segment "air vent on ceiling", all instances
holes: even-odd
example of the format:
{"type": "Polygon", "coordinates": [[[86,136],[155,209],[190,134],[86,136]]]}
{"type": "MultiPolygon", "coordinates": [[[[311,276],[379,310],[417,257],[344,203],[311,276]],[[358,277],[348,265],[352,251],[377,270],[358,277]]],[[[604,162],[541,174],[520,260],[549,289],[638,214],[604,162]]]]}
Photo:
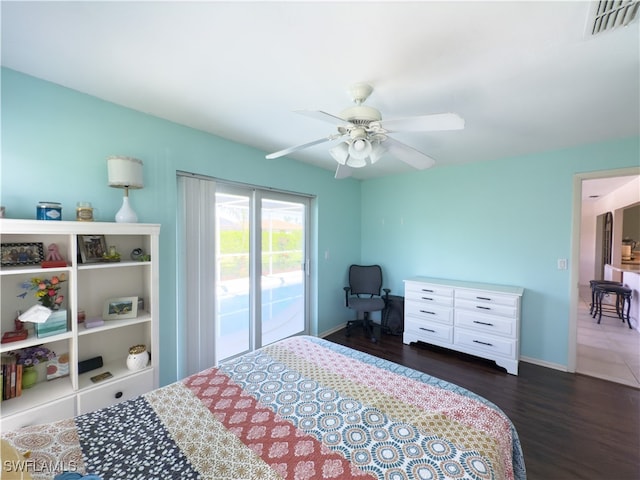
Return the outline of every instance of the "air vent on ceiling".
{"type": "Polygon", "coordinates": [[[633,20],[637,18],[638,11],[640,4],[640,0],[620,0],[610,1],[597,1],[593,12],[593,21],[590,25],[591,31],[591,35],[596,35],[603,32],[612,30],[619,27],[629,25],[633,20]]]}

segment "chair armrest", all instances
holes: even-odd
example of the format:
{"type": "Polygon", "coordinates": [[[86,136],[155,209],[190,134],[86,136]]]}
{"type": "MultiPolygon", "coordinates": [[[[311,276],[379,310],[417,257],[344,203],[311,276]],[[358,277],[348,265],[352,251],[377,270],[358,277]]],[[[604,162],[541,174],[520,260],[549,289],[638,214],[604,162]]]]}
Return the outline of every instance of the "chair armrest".
{"type": "Polygon", "coordinates": [[[384,294],[385,301],[388,300],[388,297],[391,290],[388,288],[383,288],[384,293],[385,291],[385,296],[384,294]]]}
{"type": "Polygon", "coordinates": [[[343,287],[343,288],[345,292],[345,306],[348,307],[349,305],[348,299],[349,295],[350,287],[346,286],[347,287],[343,287]]]}

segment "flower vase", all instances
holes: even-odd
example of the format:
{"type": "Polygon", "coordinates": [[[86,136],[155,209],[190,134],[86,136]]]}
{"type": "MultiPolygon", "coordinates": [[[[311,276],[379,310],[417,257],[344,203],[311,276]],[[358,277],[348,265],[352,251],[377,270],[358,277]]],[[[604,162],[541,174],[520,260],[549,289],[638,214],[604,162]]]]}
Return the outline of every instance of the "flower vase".
{"type": "Polygon", "coordinates": [[[27,389],[31,388],[36,385],[38,378],[38,372],[34,366],[23,367],[22,378],[22,388],[27,389]]]}

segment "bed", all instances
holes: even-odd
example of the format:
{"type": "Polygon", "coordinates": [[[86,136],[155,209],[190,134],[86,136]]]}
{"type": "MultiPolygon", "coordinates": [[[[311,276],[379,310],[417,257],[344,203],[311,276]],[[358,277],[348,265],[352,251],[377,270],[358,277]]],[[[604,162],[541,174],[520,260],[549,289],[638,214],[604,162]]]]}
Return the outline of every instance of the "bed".
{"type": "Polygon", "coordinates": [[[364,478],[387,479],[526,479],[524,459],[515,427],[499,408],[474,393],[428,375],[319,338],[303,336],[286,339],[201,372],[128,401],[70,419],[4,433],[3,438],[21,454],[29,451],[33,479],[50,479],[63,470],[97,475],[104,480],[197,479],[337,479],[364,478]]]}

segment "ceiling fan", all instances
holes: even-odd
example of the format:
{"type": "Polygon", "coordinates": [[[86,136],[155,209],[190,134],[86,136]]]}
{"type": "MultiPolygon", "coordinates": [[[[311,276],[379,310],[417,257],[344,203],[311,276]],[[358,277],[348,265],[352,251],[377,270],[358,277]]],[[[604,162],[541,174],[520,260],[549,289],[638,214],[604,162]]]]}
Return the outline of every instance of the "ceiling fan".
{"type": "Polygon", "coordinates": [[[373,91],[373,87],[365,83],[359,83],[352,86],[349,91],[355,105],[346,109],[337,116],[322,111],[298,110],[297,113],[337,125],[337,132],[328,136],[266,155],[266,159],[273,159],[326,142],[338,143],[328,151],[338,164],[335,178],[346,178],[352,174],[352,169],[361,168],[377,162],[387,152],[400,160],[417,169],[425,169],[434,165],[435,159],[395,139],[389,135],[398,132],[438,131],[463,129],[465,122],[460,116],[454,113],[447,113],[417,116],[382,121],[382,114],[375,108],[363,104],[373,91]]]}

